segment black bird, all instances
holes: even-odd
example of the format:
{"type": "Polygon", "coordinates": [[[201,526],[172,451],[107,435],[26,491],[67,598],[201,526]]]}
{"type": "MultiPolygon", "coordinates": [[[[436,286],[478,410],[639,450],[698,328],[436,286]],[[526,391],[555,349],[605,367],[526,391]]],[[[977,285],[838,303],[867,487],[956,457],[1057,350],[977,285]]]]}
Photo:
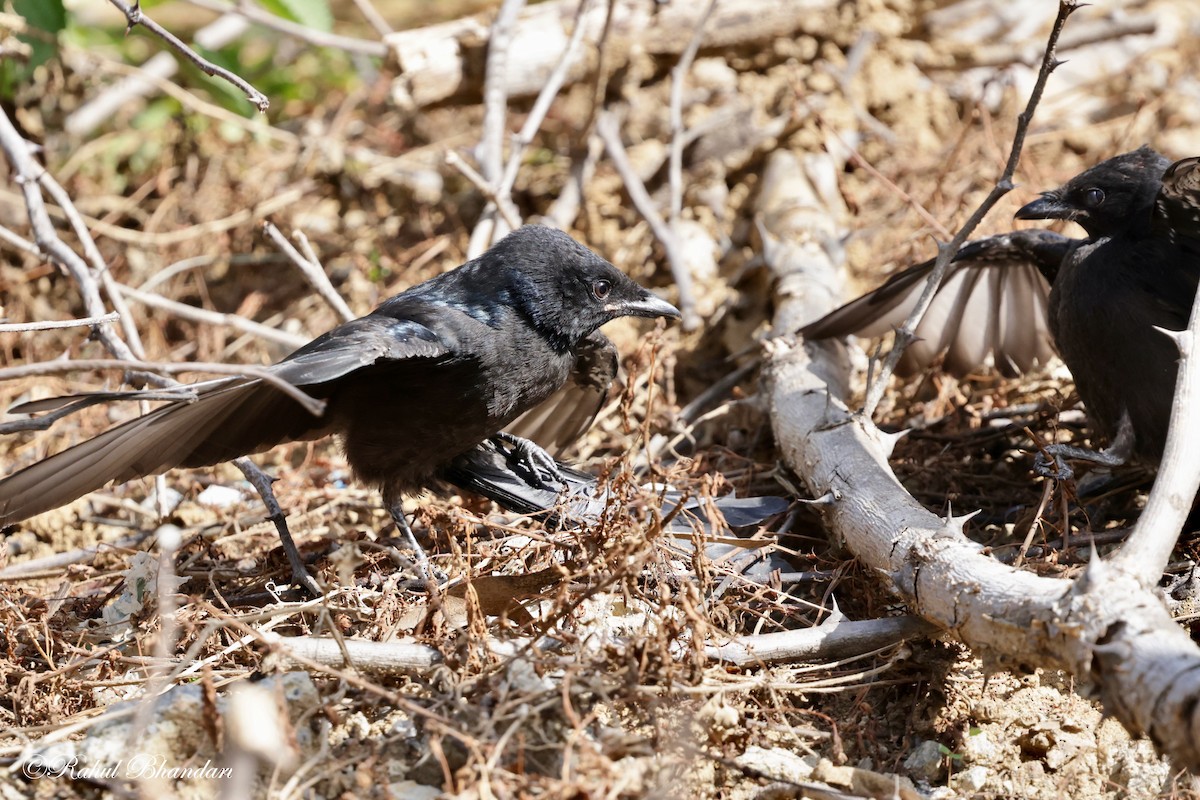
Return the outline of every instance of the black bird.
{"type": "MultiPolygon", "coordinates": [[[[1189,158],[1174,164],[1146,146],[1096,165],[1017,211],[1017,219],[1062,219],[1079,223],[1088,236],[1077,240],[1046,231],[1018,231],[971,242],[959,252],[931,310],[917,332],[927,340],[909,349],[901,365],[910,373],[928,365],[940,352],[946,352],[945,367],[959,376],[982,363],[990,351],[998,368],[1012,375],[1049,358],[1051,342],[1071,372],[1093,427],[1111,445],[1107,464],[1133,459],[1155,467],[1163,454],[1179,359],[1175,344],[1155,327],[1178,331],[1186,327],[1200,274],[1200,158],[1189,158]]],[[[902,323],[914,304],[933,265],[931,260],[899,274],[880,287],[801,330],[806,339],[816,339],[849,334],[878,335],[902,323]]]]}
{"type": "MultiPolygon", "coordinates": [[[[196,400],[170,403],[0,480],[0,527],[62,505],[114,481],[121,482],[179,467],[207,466],[266,450],[281,443],[339,435],[350,467],[359,479],[378,488],[399,527],[408,530],[400,506],[402,495],[430,483],[457,456],[495,435],[540,404],[565,399],[577,405],[549,443],[557,447],[589,425],[616,370],[616,350],[598,328],[618,316],[680,317],[674,306],[648,293],[606,261],[558,230],[528,225],[510,234],[480,257],[388,299],[368,315],[334,328],[267,369],[275,376],[328,403],[319,417],[262,379],[238,376],[195,384],[196,400]]],[[[532,463],[554,469],[553,460],[531,442],[517,441],[532,463]]],[[[312,590],[316,585],[306,573],[295,576],[312,590]]],[[[298,558],[289,552],[295,572],[304,573],[298,558]]],[[[55,402],[30,404],[43,411],[55,402]]]]}

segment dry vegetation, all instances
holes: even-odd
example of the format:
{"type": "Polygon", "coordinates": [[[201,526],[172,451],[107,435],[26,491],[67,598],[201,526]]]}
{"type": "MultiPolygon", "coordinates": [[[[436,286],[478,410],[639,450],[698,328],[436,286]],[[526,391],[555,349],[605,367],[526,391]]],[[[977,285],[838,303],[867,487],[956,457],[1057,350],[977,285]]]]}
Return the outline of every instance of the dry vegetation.
{"type": "MultiPolygon", "coordinates": [[[[1053,9],[1033,2],[1002,13],[985,4],[875,0],[832,5],[800,31],[700,53],[688,77],[682,121],[699,134],[683,153],[683,220],[696,226],[687,248],[703,326],[693,332],[622,320],[609,331],[624,356],[625,383],[571,458],[601,476],[620,500],[599,523],[556,532],[472,498],[430,494],[412,506],[454,588],[432,604],[391,554],[393,527],[372,493],[354,484],[335,442],[280,447],[263,458],[303,550],[330,594],[320,603],[275,589],[290,573],[262,506],[232,466],[168,476],[183,498],[167,515],[182,539],[161,570],[152,480],[113,487],[4,532],[0,571],[0,798],[155,796],[387,797],[919,797],[1127,797],[1188,796],[1167,765],[1054,674],[993,673],[953,642],[917,639],[847,658],[731,667],[705,649],[734,637],[810,627],[837,615],[864,620],[900,615],[883,584],[829,544],[816,514],[802,504],[748,532],[798,574],[786,583],[692,551],[692,537],[663,533],[653,481],[701,496],[791,494],[797,482],[780,471],[755,372],[774,301],[753,218],[759,179],[771,151],[837,152],[850,293],[931,252],[976,207],[1002,169],[1014,124],[1053,9]],[[32,753],[77,755],[81,768],[147,753],[169,768],[232,766],[236,777],[24,776],[20,765],[32,753]],[[419,664],[356,670],[291,654],[278,638],[407,644],[419,664]],[[205,500],[206,486],[237,486],[241,499],[225,507],[205,500]],[[739,369],[739,380],[722,394],[706,390],[739,369]],[[94,547],[66,563],[52,556],[94,547]]],[[[338,323],[336,314],[261,233],[262,220],[306,234],[336,288],[355,312],[466,259],[469,237],[487,199],[444,158],[449,150],[470,161],[484,120],[478,93],[415,111],[397,109],[389,93],[395,70],[257,32],[239,52],[248,65],[268,54],[292,82],[263,121],[160,98],[133,104],[84,137],[64,133],[71,114],[125,72],[111,47],[69,44],[4,106],[81,212],[128,304],[149,361],[271,363],[291,348],[231,323],[200,321],[154,298],[233,315],[305,340],[338,323]]],[[[1146,0],[1121,15],[1099,7],[1076,14],[1077,34],[1096,40],[1064,53],[1084,70],[1054,77],[1018,170],[1019,190],[1002,201],[978,233],[1002,230],[1033,189],[1051,186],[1102,158],[1148,142],[1178,158],[1197,152],[1197,20],[1190,0],[1146,0]]],[[[1031,473],[1030,436],[1081,435],[1068,376],[1053,367],[1021,380],[928,378],[890,393],[879,413],[881,427],[918,429],[898,445],[893,462],[906,485],[934,511],[982,509],[969,534],[1015,561],[1044,488],[1031,473]]],[[[562,89],[525,158],[512,197],[525,219],[548,213],[586,151],[598,102],[621,113],[621,139],[659,209],[669,206],[671,57],[638,52],[562,89]]],[[[598,157],[570,232],[643,283],[671,297],[675,285],[664,253],[607,156],[598,157]]],[[[1070,533],[1117,527],[1137,516],[1136,485],[1081,509],[1057,494],[1023,557],[1038,572],[1070,575],[1086,556],[1070,533]]],[[[0,246],[0,303],[8,323],[85,317],[77,284],[47,260],[0,246]]],[[[138,413],[135,403],[93,407],[44,431],[0,439],[4,473],[138,413]]],[[[109,355],[84,329],[0,334],[3,366],[109,355]]],[[[0,383],[0,404],[121,385],[120,371],[68,372],[0,383]]],[[[30,236],[21,189],[0,165],[0,226],[30,236]]],[[[519,128],[534,99],[511,98],[508,129],[519,128]]],[[[1194,544],[1183,541],[1178,574],[1191,569],[1194,544]]],[[[206,81],[175,79],[208,103],[206,81]]]]}

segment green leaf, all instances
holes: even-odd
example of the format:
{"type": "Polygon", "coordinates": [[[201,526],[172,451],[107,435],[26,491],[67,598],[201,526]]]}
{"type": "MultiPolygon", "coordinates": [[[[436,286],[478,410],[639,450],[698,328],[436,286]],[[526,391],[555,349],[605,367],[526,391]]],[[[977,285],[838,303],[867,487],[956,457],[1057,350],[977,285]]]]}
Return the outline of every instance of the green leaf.
{"type": "Polygon", "coordinates": [[[308,28],[323,32],[331,32],[333,20],[331,11],[327,0],[261,0],[260,5],[278,16],[291,20],[308,28]]]}
{"type": "Polygon", "coordinates": [[[14,82],[27,78],[34,68],[44,63],[57,54],[56,36],[66,27],[66,11],[62,0],[13,0],[13,9],[22,16],[30,27],[43,32],[47,36],[23,35],[17,38],[29,44],[32,52],[27,65],[16,70],[17,74],[6,75],[6,84],[10,80],[14,82]]]}
{"type": "Polygon", "coordinates": [[[13,0],[13,7],[17,14],[25,18],[26,22],[34,27],[51,34],[56,34],[66,27],[66,11],[62,0],[13,0]]]}

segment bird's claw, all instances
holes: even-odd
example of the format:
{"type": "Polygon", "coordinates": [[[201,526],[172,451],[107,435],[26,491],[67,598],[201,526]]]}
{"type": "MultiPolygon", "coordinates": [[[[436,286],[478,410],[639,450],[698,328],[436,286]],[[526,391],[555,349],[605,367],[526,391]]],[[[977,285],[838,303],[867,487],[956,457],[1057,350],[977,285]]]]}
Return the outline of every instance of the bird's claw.
{"type": "MultiPolygon", "coordinates": [[[[1068,458],[1093,464],[1101,468],[1112,468],[1121,466],[1128,461],[1132,438],[1132,431],[1126,431],[1114,445],[1104,450],[1097,451],[1061,443],[1047,445],[1035,458],[1034,469],[1039,475],[1060,480],[1073,479],[1074,473],[1064,460],[1068,458]]],[[[1123,421],[1123,427],[1128,424],[1123,421]]]]}
{"type": "Polygon", "coordinates": [[[538,488],[548,491],[557,492],[566,485],[566,479],[558,467],[557,461],[539,445],[527,439],[502,432],[497,434],[494,438],[512,447],[510,463],[538,488]]]}
{"type": "Polygon", "coordinates": [[[1035,457],[1034,464],[1034,470],[1039,476],[1062,481],[1071,479],[1075,476],[1072,468],[1068,465],[1062,455],[1056,452],[1043,452],[1039,451],[1035,457]]]}

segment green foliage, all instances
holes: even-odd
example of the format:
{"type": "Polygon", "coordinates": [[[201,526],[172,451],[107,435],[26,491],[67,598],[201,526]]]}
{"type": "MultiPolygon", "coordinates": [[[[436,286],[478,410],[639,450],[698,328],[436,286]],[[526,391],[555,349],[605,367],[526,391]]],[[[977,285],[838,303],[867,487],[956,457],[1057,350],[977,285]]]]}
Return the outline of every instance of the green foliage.
{"type": "Polygon", "coordinates": [[[963,755],[953,751],[945,745],[938,743],[938,748],[939,752],[943,758],[948,758],[953,763],[957,763],[963,761],[963,755]]]}
{"type": "Polygon", "coordinates": [[[22,63],[14,59],[0,60],[0,96],[12,97],[16,86],[30,76],[35,68],[55,56],[57,52],[57,36],[66,26],[67,17],[63,0],[12,0],[13,10],[24,19],[32,31],[17,38],[29,46],[31,51],[28,62],[22,63]]]}
{"type": "MultiPolygon", "coordinates": [[[[300,113],[320,102],[333,90],[350,89],[360,80],[353,61],[345,52],[325,48],[309,47],[287,49],[288,58],[280,61],[276,43],[287,35],[271,33],[246,36],[218,50],[206,50],[192,41],[193,30],[174,30],[177,35],[203,57],[248,81],[271,100],[271,118],[300,113]]],[[[24,17],[30,30],[20,38],[31,47],[31,59],[0,59],[0,97],[15,98],[18,88],[30,89],[36,67],[55,57],[60,42],[135,64],[143,62],[155,54],[170,50],[160,39],[137,27],[128,35],[122,19],[110,27],[82,25],[65,11],[64,0],[11,0],[11,7],[24,17]]],[[[205,75],[186,59],[177,55],[182,70],[172,79],[183,87],[245,117],[257,117],[259,112],[248,102],[242,91],[223,79],[205,75]]],[[[330,0],[263,0],[260,4],[281,17],[317,31],[331,31],[333,20],[330,0]]],[[[167,122],[161,111],[176,104],[157,107],[139,123],[167,122]]],[[[239,128],[229,127],[220,131],[227,140],[238,140],[246,133],[239,128]]],[[[141,8],[153,18],[152,9],[167,0],[142,0],[141,8]]],[[[188,111],[175,108],[176,116],[193,116],[188,111]]]]}
{"type": "Polygon", "coordinates": [[[260,0],[260,5],[276,15],[300,24],[308,28],[324,32],[332,31],[333,17],[327,0],[260,0]]]}
{"type": "Polygon", "coordinates": [[[56,34],[66,26],[66,11],[62,0],[13,0],[13,6],[17,14],[23,17],[27,23],[36,28],[51,34],[56,34]]]}

